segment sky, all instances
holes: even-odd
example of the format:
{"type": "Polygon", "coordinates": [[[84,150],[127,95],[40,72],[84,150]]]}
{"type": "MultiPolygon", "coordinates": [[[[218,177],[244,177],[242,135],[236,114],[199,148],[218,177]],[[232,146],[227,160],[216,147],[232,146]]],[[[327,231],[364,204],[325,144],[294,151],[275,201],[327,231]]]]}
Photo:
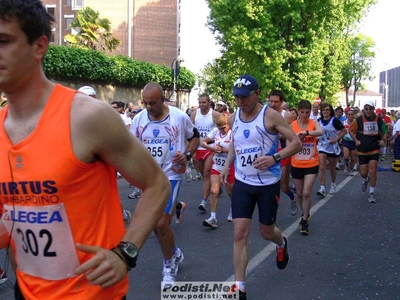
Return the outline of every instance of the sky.
{"type": "MultiPolygon", "coordinates": [[[[378,78],[381,71],[400,66],[400,41],[398,32],[400,29],[400,0],[378,0],[378,2],[365,17],[360,26],[360,32],[372,38],[376,44],[376,54],[372,69],[373,75],[377,78],[373,81],[364,83],[368,90],[379,92],[379,86],[378,78]]],[[[212,34],[206,25],[209,9],[205,0],[181,0],[181,56],[184,60],[183,65],[196,74],[208,63],[220,55],[218,46],[212,34]]],[[[191,106],[197,104],[197,91],[196,86],[191,93],[189,101],[191,106]]]]}

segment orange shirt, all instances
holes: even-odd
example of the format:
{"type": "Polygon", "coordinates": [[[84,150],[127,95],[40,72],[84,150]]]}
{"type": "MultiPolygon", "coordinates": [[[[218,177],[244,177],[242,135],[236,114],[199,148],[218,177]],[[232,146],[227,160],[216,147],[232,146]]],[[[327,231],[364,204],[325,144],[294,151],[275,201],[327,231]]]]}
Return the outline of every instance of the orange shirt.
{"type": "MultiPolygon", "coordinates": [[[[298,168],[310,168],[319,165],[319,160],[317,148],[317,138],[313,136],[306,136],[302,142],[302,150],[291,157],[291,166],[298,168]]],[[[315,130],[314,120],[310,119],[306,129],[301,129],[298,123],[298,119],[292,122],[292,127],[293,131],[297,134],[298,133],[306,130],[311,131],[315,130]]]]}
{"type": "Polygon", "coordinates": [[[71,104],[76,91],[56,85],[34,131],[25,139],[15,145],[11,143],[4,129],[4,122],[8,111],[7,107],[0,111],[0,196],[0,201],[4,206],[3,221],[12,236],[12,244],[18,267],[17,272],[18,282],[25,299],[120,299],[127,293],[128,287],[127,277],[118,284],[106,289],[92,285],[82,276],[74,276],[75,268],[93,256],[76,250],[75,244],[94,245],[109,249],[118,244],[124,234],[123,220],[115,174],[115,169],[100,160],[89,164],[80,162],[74,155],[71,142],[70,118],[71,104]]]}

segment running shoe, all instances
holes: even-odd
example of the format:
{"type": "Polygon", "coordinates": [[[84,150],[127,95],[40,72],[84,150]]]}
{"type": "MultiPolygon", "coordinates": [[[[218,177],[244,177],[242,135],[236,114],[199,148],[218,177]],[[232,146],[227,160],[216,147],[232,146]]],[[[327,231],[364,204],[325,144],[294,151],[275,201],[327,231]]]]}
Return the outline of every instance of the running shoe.
{"type": "Polygon", "coordinates": [[[203,177],[202,176],[200,173],[196,173],[198,174],[194,177],[193,178],[192,180],[194,181],[198,180],[202,180],[203,177]]]}
{"type": "Polygon", "coordinates": [[[320,188],[318,192],[317,193],[318,196],[325,197],[327,194],[325,190],[326,189],[320,188]]]}
{"type": "Polygon", "coordinates": [[[117,172],[117,176],[116,174],[117,179],[121,179],[122,177],[121,173],[117,172]]]}
{"type": "Polygon", "coordinates": [[[172,260],[171,274],[174,276],[176,276],[178,272],[179,266],[180,263],[184,260],[184,256],[182,252],[179,248],[177,248],[173,255],[172,260]]]}
{"type": "Polygon", "coordinates": [[[188,163],[185,173],[186,181],[189,182],[193,180],[192,171],[191,167],[190,167],[188,163]]]}
{"type": "Polygon", "coordinates": [[[168,284],[170,285],[174,285],[175,283],[176,277],[172,272],[172,267],[165,267],[164,265],[163,272],[163,277],[162,284],[164,285],[168,284]]]}
{"type": "Polygon", "coordinates": [[[285,269],[288,263],[289,259],[288,248],[288,244],[287,239],[284,235],[283,238],[285,242],[285,246],[282,248],[276,247],[277,255],[277,256],[276,260],[278,269],[282,269],[281,270],[285,269]]]}
{"type": "Polygon", "coordinates": [[[228,213],[227,220],[228,222],[232,222],[232,210],[230,207],[229,215],[228,213]]]}
{"type": "Polygon", "coordinates": [[[129,194],[128,197],[128,198],[132,199],[139,198],[141,195],[141,190],[137,188],[135,188],[133,192],[134,193],[129,194]]]}
{"type": "Polygon", "coordinates": [[[368,199],[369,203],[376,203],[376,199],[373,193],[370,193],[368,199]]]}
{"type": "Polygon", "coordinates": [[[207,211],[206,204],[207,206],[207,202],[204,200],[202,200],[202,201],[198,207],[199,210],[203,212],[206,212],[207,211]]]}
{"type": "Polygon", "coordinates": [[[181,224],[184,220],[184,212],[187,206],[185,202],[179,202],[176,206],[175,217],[175,221],[177,224],[181,224]]]}
{"type": "Polygon", "coordinates": [[[239,290],[239,300],[247,300],[246,293],[247,292],[243,292],[239,290]]]}
{"type": "Polygon", "coordinates": [[[361,186],[362,193],[363,192],[365,192],[367,188],[369,180],[370,180],[370,179],[369,175],[365,180],[364,178],[361,186]]]}
{"type": "Polygon", "coordinates": [[[217,228],[218,224],[217,226],[217,219],[212,217],[208,218],[210,219],[205,219],[203,222],[203,226],[215,228],[217,228]]]}
{"type": "Polygon", "coordinates": [[[292,194],[296,194],[296,188],[294,184],[294,182],[291,188],[290,186],[290,190],[294,193],[292,194]]]}
{"type": "Polygon", "coordinates": [[[300,222],[300,233],[304,235],[308,235],[309,233],[309,229],[307,220],[303,220],[303,218],[300,222]]]}
{"type": "Polygon", "coordinates": [[[340,162],[336,163],[336,170],[340,170],[340,163],[338,163],[340,162]]]}
{"type": "Polygon", "coordinates": [[[384,162],[382,161],[385,161],[386,155],[384,154],[382,154],[380,160],[380,161],[384,162]]]}
{"type": "Polygon", "coordinates": [[[0,285],[4,284],[8,279],[6,275],[6,272],[2,269],[0,267],[0,285]]]}
{"type": "Polygon", "coordinates": [[[345,166],[344,171],[344,173],[348,175],[352,173],[351,172],[349,169],[349,166],[345,166]]]}
{"type": "Polygon", "coordinates": [[[129,229],[128,228],[130,224],[132,219],[132,215],[130,211],[129,210],[123,209],[123,217],[125,228],[125,229],[129,229]]]}
{"type": "Polygon", "coordinates": [[[297,215],[298,211],[298,207],[296,197],[292,200],[291,201],[291,215],[293,216],[297,215]]]}
{"type": "Polygon", "coordinates": [[[336,192],[336,184],[332,184],[330,189],[329,194],[334,195],[336,192]]]}
{"type": "MultiPolygon", "coordinates": [[[[307,221],[308,223],[311,219],[311,215],[310,213],[307,219],[307,221]]],[[[301,221],[303,218],[303,213],[301,216],[301,221]]],[[[301,222],[300,220],[299,227],[301,223],[301,222]]]]}

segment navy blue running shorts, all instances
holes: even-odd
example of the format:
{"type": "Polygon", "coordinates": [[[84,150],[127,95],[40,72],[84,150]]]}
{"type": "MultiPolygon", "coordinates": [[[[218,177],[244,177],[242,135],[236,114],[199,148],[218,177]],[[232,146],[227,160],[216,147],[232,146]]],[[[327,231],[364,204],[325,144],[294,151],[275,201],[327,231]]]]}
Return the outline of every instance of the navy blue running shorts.
{"type": "Polygon", "coordinates": [[[343,140],[343,147],[347,148],[351,150],[355,150],[357,149],[356,145],[354,141],[351,141],[343,140]]]}
{"type": "Polygon", "coordinates": [[[257,203],[259,214],[259,222],[264,225],[268,226],[276,224],[276,219],[280,193],[280,181],[274,184],[265,186],[255,186],[244,183],[237,179],[233,188],[232,199],[232,215],[233,219],[238,218],[244,218],[251,219],[256,205],[257,203]]]}

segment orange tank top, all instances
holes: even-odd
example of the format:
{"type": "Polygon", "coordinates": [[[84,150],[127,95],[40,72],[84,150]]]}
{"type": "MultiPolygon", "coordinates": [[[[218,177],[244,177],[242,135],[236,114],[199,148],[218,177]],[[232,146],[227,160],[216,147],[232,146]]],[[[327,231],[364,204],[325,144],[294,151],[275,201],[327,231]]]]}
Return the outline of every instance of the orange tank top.
{"type": "Polygon", "coordinates": [[[128,292],[128,281],[127,277],[119,283],[107,289],[92,285],[82,276],[75,276],[74,271],[77,266],[90,259],[93,255],[82,253],[76,250],[75,244],[94,245],[109,249],[118,244],[124,234],[123,219],[116,180],[115,169],[100,160],[89,164],[80,162],[74,155],[71,142],[70,118],[71,104],[76,91],[56,85],[35,129],[28,137],[17,144],[13,145],[5,132],[4,123],[8,111],[7,107],[0,111],[0,201],[3,206],[3,221],[8,231],[12,236],[12,247],[18,264],[17,275],[19,285],[23,294],[26,299],[120,299],[128,292]]]}
{"type": "MultiPolygon", "coordinates": [[[[317,148],[317,138],[313,136],[306,136],[302,142],[302,150],[297,153],[291,157],[291,166],[298,168],[310,168],[319,165],[319,160],[317,148]]],[[[314,120],[310,119],[307,128],[301,129],[299,125],[297,120],[292,123],[292,129],[296,134],[302,131],[306,130],[311,131],[315,130],[314,120]]]]}

